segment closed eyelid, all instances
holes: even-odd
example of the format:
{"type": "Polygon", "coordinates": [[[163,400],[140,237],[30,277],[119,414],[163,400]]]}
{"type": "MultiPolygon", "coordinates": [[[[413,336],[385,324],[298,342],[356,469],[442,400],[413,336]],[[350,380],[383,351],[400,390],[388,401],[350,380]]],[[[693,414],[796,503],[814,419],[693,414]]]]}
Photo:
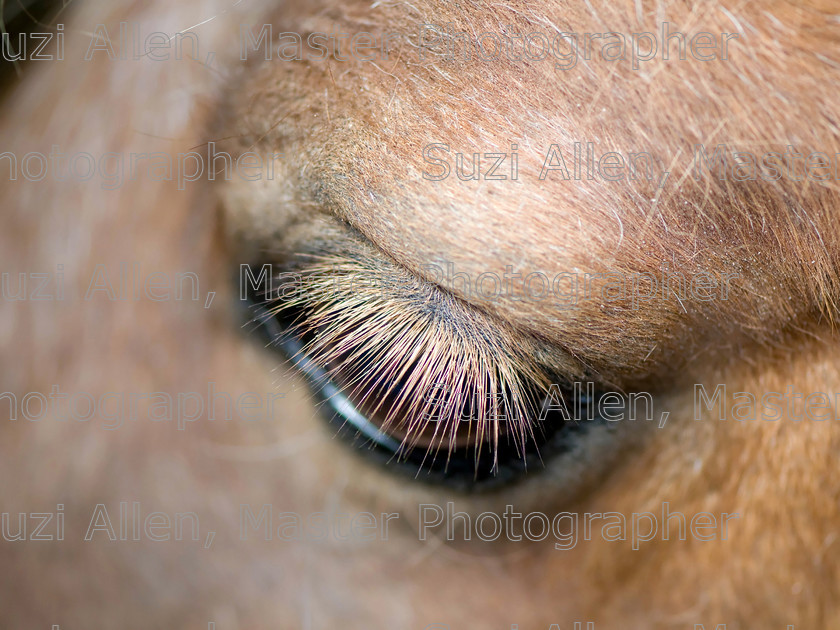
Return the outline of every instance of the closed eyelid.
{"type": "Polygon", "coordinates": [[[537,421],[544,392],[550,381],[549,373],[535,359],[540,353],[515,338],[503,323],[492,322],[474,308],[397,268],[376,255],[311,253],[293,257],[294,277],[300,278],[300,293],[268,297],[262,308],[264,313],[278,320],[283,331],[272,336],[293,365],[306,376],[316,398],[325,406],[338,433],[414,466],[417,475],[429,464],[427,481],[442,477],[448,485],[491,487],[510,479],[511,467],[524,471],[539,464],[543,446],[550,452],[567,451],[573,426],[537,421]],[[353,287],[353,279],[368,276],[383,278],[382,286],[353,287]],[[496,479],[499,465],[509,472],[496,479]],[[445,391],[445,397],[429,395],[445,391]]]}
{"type": "MultiPolygon", "coordinates": [[[[423,273],[402,265],[354,227],[332,219],[319,219],[314,223],[320,231],[315,236],[308,230],[302,230],[294,242],[288,242],[283,245],[295,254],[281,256],[283,270],[292,271],[300,277],[301,296],[306,297],[312,289],[321,290],[325,281],[329,283],[332,291],[350,293],[363,290],[368,301],[388,299],[398,314],[411,313],[444,321],[465,338],[472,338],[476,344],[494,344],[501,348],[523,347],[533,363],[544,366],[548,372],[563,375],[571,379],[584,377],[588,373],[582,363],[562,348],[518,328],[516,324],[465,300],[423,273]]],[[[354,307],[365,308],[365,301],[357,300],[354,307]]],[[[511,350],[505,353],[511,356],[518,354],[511,350]]]]}
{"type": "MultiPolygon", "coordinates": [[[[294,337],[295,344],[275,344],[290,364],[303,376],[332,436],[351,443],[371,463],[378,461],[399,475],[469,493],[499,490],[513,483],[540,483],[530,472],[547,470],[549,476],[586,465],[583,452],[609,459],[618,441],[607,435],[609,427],[602,422],[580,423],[552,415],[543,419],[546,391],[557,382],[571,391],[571,382],[584,379],[584,368],[572,359],[553,360],[561,351],[533,338],[399,266],[350,229],[334,224],[317,236],[286,243],[294,253],[274,252],[278,275],[290,277],[298,292],[261,297],[261,306],[279,326],[273,340],[294,337]]],[[[598,475],[592,466],[574,474],[575,479],[598,475]]],[[[572,483],[563,492],[572,496],[578,486],[572,483]]]]}

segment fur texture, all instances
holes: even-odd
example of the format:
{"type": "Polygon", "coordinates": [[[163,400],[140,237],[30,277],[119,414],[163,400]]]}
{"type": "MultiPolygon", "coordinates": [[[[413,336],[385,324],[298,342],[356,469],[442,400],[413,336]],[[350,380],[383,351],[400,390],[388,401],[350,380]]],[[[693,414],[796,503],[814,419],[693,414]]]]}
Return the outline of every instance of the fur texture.
{"type": "MultiPolygon", "coordinates": [[[[149,422],[149,402],[140,403],[140,419],[110,433],[89,423],[7,421],[0,446],[3,512],[46,512],[65,504],[66,541],[0,542],[5,581],[0,597],[6,627],[140,627],[293,628],[421,628],[436,622],[456,628],[540,628],[590,619],[599,628],[693,628],[695,623],[732,628],[833,628],[839,625],[837,421],[693,421],[693,383],[726,383],[728,391],[838,392],[840,377],[835,319],[838,296],[837,182],[693,180],[691,146],[724,143],[760,154],[786,147],[840,154],[837,120],[838,14],[833,2],[564,2],[422,2],[213,3],[79,3],[68,18],[67,62],[24,66],[24,79],[8,96],[1,120],[4,151],[164,152],[187,151],[213,140],[231,152],[285,153],[273,180],[196,183],[182,191],[172,182],[135,181],[108,192],[96,183],[3,181],[2,271],[36,272],[64,264],[65,284],[78,290],[73,301],[0,303],[4,392],[144,392],[205,391],[209,381],[228,393],[285,391],[283,411],[271,422],[200,420],[183,432],[149,422]],[[654,299],[640,306],[590,299],[562,312],[545,302],[463,296],[458,285],[437,282],[471,318],[469,330],[490,329],[494,359],[519,371],[539,368],[627,391],[646,389],[671,416],[666,428],[621,427],[614,439],[594,440],[517,486],[491,495],[465,496],[391,477],[333,440],[299,378],[242,329],[231,278],[240,263],[285,262],[296,253],[318,251],[338,255],[350,250],[364,269],[422,279],[427,265],[451,263],[472,277],[511,266],[524,273],[659,273],[663,260],[686,275],[707,271],[738,274],[726,301],[654,299]],[[686,514],[739,512],[726,541],[651,541],[638,550],[597,539],[560,553],[547,543],[476,545],[417,540],[417,504],[450,501],[474,515],[487,510],[656,513],[664,501],[686,514]],[[468,63],[416,54],[418,23],[452,24],[455,31],[654,31],[666,19],[681,31],[738,32],[727,62],[654,61],[640,70],[595,59],[558,74],[551,63],[468,63]],[[383,64],[359,61],[239,62],[238,38],[240,23],[273,23],[277,32],[404,32],[399,49],[383,64]],[[397,512],[402,515],[386,543],[239,541],[240,504],[284,512],[397,512]],[[82,62],[92,28],[125,20],[174,34],[195,24],[202,45],[217,52],[213,68],[191,61],[82,62]],[[648,151],[670,171],[669,183],[538,180],[547,149],[555,143],[568,155],[576,142],[598,141],[598,151],[648,151]],[[196,512],[214,542],[82,540],[95,505],[139,500],[145,511],[196,512]],[[146,273],[196,271],[213,303],[82,300],[97,265],[116,271],[122,261],[139,261],[146,273]],[[521,177],[517,182],[424,181],[423,147],[434,141],[466,154],[505,151],[518,142],[521,177]]],[[[358,300],[375,320],[370,296],[343,285],[337,296],[309,294],[307,303],[358,300]]],[[[413,321],[393,300],[388,308],[413,321]]]]}

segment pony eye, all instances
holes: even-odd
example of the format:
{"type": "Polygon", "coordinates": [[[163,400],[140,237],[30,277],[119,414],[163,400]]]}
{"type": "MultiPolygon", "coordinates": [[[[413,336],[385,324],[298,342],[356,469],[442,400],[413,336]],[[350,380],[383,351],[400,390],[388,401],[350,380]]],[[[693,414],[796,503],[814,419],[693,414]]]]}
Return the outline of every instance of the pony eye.
{"type": "Polygon", "coordinates": [[[523,357],[492,357],[499,349],[493,341],[446,321],[446,308],[436,312],[425,299],[408,299],[397,315],[389,311],[394,305],[368,294],[351,300],[315,283],[300,297],[252,296],[252,316],[272,344],[305,379],[323,415],[339,438],[394,473],[465,491],[485,490],[512,483],[543,468],[546,461],[573,449],[587,427],[603,422],[592,411],[599,393],[556,384],[532,367],[517,371],[509,365],[525,364],[523,357]]]}

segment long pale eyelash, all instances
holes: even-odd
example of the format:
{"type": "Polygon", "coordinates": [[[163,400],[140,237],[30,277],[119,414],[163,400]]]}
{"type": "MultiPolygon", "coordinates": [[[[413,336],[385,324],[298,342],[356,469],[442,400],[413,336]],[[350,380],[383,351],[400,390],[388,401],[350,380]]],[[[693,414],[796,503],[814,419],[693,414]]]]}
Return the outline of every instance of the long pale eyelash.
{"type": "Polygon", "coordinates": [[[269,301],[269,308],[276,317],[295,311],[300,315],[293,325],[293,333],[308,338],[303,350],[332,377],[340,381],[360,406],[369,403],[372,395],[379,394],[372,413],[385,412],[381,427],[384,432],[399,425],[405,430],[401,448],[411,449],[425,430],[434,428],[429,453],[447,445],[448,458],[466,423],[469,439],[474,439],[476,460],[485,442],[492,449],[494,465],[503,428],[523,454],[526,441],[534,439],[534,386],[545,386],[546,378],[523,349],[505,339],[506,331],[495,322],[457,300],[393,268],[383,269],[377,261],[340,255],[311,256],[298,275],[300,281],[294,296],[269,301]],[[442,408],[428,399],[430,390],[444,393],[442,408]],[[465,408],[473,412],[467,420],[460,417],[465,408]],[[428,416],[434,411],[438,420],[434,423],[428,416]],[[383,282],[370,282],[370,278],[381,278],[383,282]]]}

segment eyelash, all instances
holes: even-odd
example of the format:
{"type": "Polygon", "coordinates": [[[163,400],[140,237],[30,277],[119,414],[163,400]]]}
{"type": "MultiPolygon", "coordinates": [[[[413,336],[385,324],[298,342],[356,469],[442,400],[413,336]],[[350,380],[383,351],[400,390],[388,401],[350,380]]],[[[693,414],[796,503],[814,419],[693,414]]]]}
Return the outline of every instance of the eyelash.
{"type": "Polygon", "coordinates": [[[487,489],[511,482],[543,464],[543,459],[571,449],[583,426],[551,412],[541,423],[535,422],[551,380],[524,351],[514,348],[483,314],[405,274],[403,284],[390,283],[391,290],[371,289],[352,290],[355,280],[374,274],[394,275],[394,269],[382,269],[376,261],[344,255],[301,255],[296,263],[294,295],[290,298],[287,285],[269,295],[252,296],[256,320],[279,351],[303,375],[337,433],[395,471],[426,481],[466,490],[487,489]]]}

